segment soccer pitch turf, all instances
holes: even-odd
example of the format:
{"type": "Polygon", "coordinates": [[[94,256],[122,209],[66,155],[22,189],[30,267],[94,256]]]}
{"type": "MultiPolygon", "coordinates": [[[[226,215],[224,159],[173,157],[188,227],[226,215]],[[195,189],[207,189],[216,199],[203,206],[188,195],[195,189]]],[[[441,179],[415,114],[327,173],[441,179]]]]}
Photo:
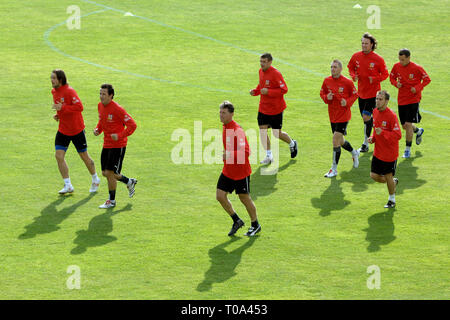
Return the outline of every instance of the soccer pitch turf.
{"type": "MultiPolygon", "coordinates": [[[[2,205],[0,220],[0,299],[449,299],[449,143],[450,113],[448,109],[450,29],[448,1],[288,1],[272,2],[250,1],[35,1],[0,1],[2,69],[0,84],[0,103],[3,116],[0,144],[0,190],[2,205]],[[380,41],[377,51],[385,60],[389,71],[396,62],[399,48],[411,49],[411,60],[423,66],[433,82],[424,89],[421,107],[425,132],[421,146],[413,144],[411,159],[398,159],[397,176],[399,180],[396,210],[383,209],[387,199],[386,185],[375,183],[369,176],[372,151],[360,157],[360,167],[352,170],[351,156],[343,150],[336,179],[322,177],[331,165],[332,141],[327,109],[318,94],[333,59],[341,59],[346,66],[352,54],[361,49],[360,38],[368,30],[380,41]],[[279,173],[262,176],[260,164],[252,164],[251,188],[262,230],[256,238],[242,236],[250,223],[246,210],[234,194],[229,198],[246,225],[231,239],[227,235],[232,222],[214,197],[222,163],[174,164],[172,152],[179,142],[171,138],[175,130],[188,130],[194,142],[194,122],[201,123],[201,136],[208,130],[221,130],[218,104],[227,99],[236,105],[235,120],[246,130],[258,131],[256,118],[259,98],[247,94],[258,82],[259,54],[270,51],[274,57],[273,66],[281,71],[289,89],[283,127],[299,144],[299,156],[291,161],[287,144],[280,145],[279,173]],[[62,68],[83,102],[88,148],[99,172],[103,136],[94,137],[92,131],[98,119],[99,86],[111,82],[116,90],[115,100],[136,120],[138,128],[129,139],[122,172],[139,180],[134,198],[129,199],[126,187],[118,184],[116,208],[104,211],[97,207],[107,199],[107,183],[103,176],[98,194],[89,195],[90,176],[72,145],[66,156],[75,193],[66,197],[57,195],[62,183],[54,156],[54,139],[58,124],[53,119],[50,73],[55,68],[62,68]],[[375,29],[367,29],[373,13],[366,13],[370,5],[378,6],[381,24],[375,29]],[[379,267],[380,289],[370,289],[371,266],[379,267]],[[66,12],[72,4],[81,9],[81,23],[71,20],[70,29],[65,21],[76,12],[66,12]],[[70,288],[73,266],[79,269],[80,290],[70,288]]],[[[356,101],[346,137],[357,149],[363,140],[363,126],[356,101]]],[[[397,90],[386,79],[381,86],[392,94],[389,106],[397,112],[397,90]]],[[[193,143],[189,150],[192,162],[199,157],[193,143]]],[[[211,143],[205,140],[199,149],[202,154],[211,143]]],[[[399,153],[405,148],[404,130],[399,153]]]]}

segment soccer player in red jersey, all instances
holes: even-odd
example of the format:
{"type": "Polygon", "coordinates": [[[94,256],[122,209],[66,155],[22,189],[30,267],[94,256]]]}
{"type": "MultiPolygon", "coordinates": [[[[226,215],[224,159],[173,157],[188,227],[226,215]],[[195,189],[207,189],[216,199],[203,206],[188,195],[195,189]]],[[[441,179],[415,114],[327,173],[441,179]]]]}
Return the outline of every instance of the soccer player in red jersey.
{"type": "Polygon", "coordinates": [[[342,61],[335,59],[331,65],[331,76],[324,79],[320,92],[321,99],[328,105],[328,112],[331,125],[331,129],[333,134],[333,160],[331,169],[323,176],[330,178],[337,175],[337,167],[341,153],[341,146],[352,154],[353,162],[353,167],[357,168],[359,164],[359,151],[355,150],[348,141],[344,139],[346,132],[347,125],[351,118],[351,107],[358,97],[356,89],[352,81],[341,75],[342,69],[342,61]]]}
{"type": "Polygon", "coordinates": [[[65,155],[70,143],[73,143],[80,157],[85,164],[92,177],[92,183],[89,192],[96,192],[99,186],[100,180],[96,173],[94,161],[90,157],[87,151],[87,145],[84,128],[85,128],[84,121],[82,116],[83,106],[75,90],[68,85],[66,76],[63,70],[57,69],[52,71],[51,75],[52,91],[53,99],[54,103],[52,108],[57,112],[53,117],[59,124],[58,131],[55,138],[55,155],[60,173],[64,181],[64,187],[58,192],[61,194],[72,193],[74,189],[71,183],[68,166],[65,160],[65,155]]]}
{"type": "Polygon", "coordinates": [[[399,150],[399,141],[402,136],[398,120],[396,115],[388,106],[390,96],[388,92],[382,90],[377,93],[376,98],[376,108],[373,113],[374,123],[374,134],[368,139],[371,144],[375,144],[371,167],[371,171],[370,175],[373,180],[380,183],[386,183],[389,194],[389,198],[385,208],[394,208],[396,204],[395,197],[395,191],[398,183],[398,179],[394,178],[399,150]]]}
{"type": "Polygon", "coordinates": [[[232,205],[227,196],[234,191],[246,208],[251,220],[251,226],[245,236],[253,236],[262,229],[257,219],[257,214],[255,205],[250,196],[250,181],[251,167],[249,162],[250,148],[244,130],[233,120],[234,112],[234,107],[232,103],[228,101],[224,101],[220,106],[220,120],[223,124],[223,140],[224,150],[223,155],[224,167],[217,183],[216,198],[233,220],[233,225],[228,235],[231,236],[235,234],[238,229],[244,226],[244,222],[239,217],[234,210],[232,205]]]}
{"type": "Polygon", "coordinates": [[[368,142],[368,138],[371,134],[373,124],[372,113],[376,103],[376,94],[381,88],[380,83],[388,78],[389,74],[384,59],[373,51],[377,48],[377,41],[370,33],[365,33],[361,40],[362,51],[356,52],[351,58],[348,64],[349,73],[353,80],[358,82],[358,99],[360,111],[364,124],[364,141],[359,151],[362,152],[369,152],[368,142]]]}
{"type": "Polygon", "coordinates": [[[273,161],[273,157],[271,149],[270,140],[268,136],[268,128],[272,128],[273,133],[275,137],[289,144],[291,154],[291,158],[295,158],[297,154],[298,148],[296,140],[292,140],[286,132],[281,131],[283,118],[283,112],[286,107],[286,103],[283,96],[289,91],[281,73],[275,68],[271,66],[273,59],[271,53],[266,53],[260,56],[259,85],[250,91],[250,95],[255,96],[261,95],[257,120],[260,130],[260,136],[263,146],[266,150],[266,157],[260,164],[269,164],[273,161]]]}
{"type": "Polygon", "coordinates": [[[114,89],[112,85],[108,84],[102,84],[100,91],[100,98],[101,102],[98,105],[99,121],[94,131],[94,135],[97,136],[103,132],[104,134],[104,142],[101,157],[102,174],[108,179],[109,199],[98,208],[110,208],[116,205],[115,195],[116,193],[117,181],[123,182],[127,186],[129,193],[129,198],[133,197],[137,180],[133,178],[128,178],[121,173],[122,166],[127,144],[127,137],[134,133],[137,127],[136,123],[130,115],[117,103],[113,101],[114,95],[114,89]]]}
{"type": "Polygon", "coordinates": [[[421,119],[421,116],[419,112],[419,104],[421,100],[421,93],[425,86],[429,84],[431,80],[427,73],[421,66],[410,61],[410,52],[407,48],[399,50],[399,62],[394,65],[390,74],[390,83],[399,89],[398,98],[398,112],[401,124],[406,133],[406,148],[403,155],[403,158],[410,158],[410,151],[412,144],[413,134],[416,133],[416,144],[420,145],[424,131],[423,127],[418,129],[414,123],[419,123],[421,119]]]}

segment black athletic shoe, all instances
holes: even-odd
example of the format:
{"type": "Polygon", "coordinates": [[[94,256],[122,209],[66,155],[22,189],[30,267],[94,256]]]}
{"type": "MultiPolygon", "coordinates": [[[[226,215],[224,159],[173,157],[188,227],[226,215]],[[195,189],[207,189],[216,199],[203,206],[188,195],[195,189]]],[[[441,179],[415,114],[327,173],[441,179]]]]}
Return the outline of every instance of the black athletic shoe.
{"type": "Polygon", "coordinates": [[[369,147],[367,145],[363,144],[362,145],[358,150],[360,153],[368,152],[369,151],[369,147]]]}
{"type": "Polygon", "coordinates": [[[297,142],[298,141],[294,140],[293,139],[294,145],[295,146],[291,147],[290,146],[291,158],[295,158],[297,156],[298,148],[297,142]]]}
{"type": "Polygon", "coordinates": [[[256,228],[252,226],[250,227],[248,231],[245,235],[245,236],[249,236],[249,237],[253,236],[257,233],[261,231],[261,225],[258,225],[256,228]]]}
{"type": "Polygon", "coordinates": [[[386,208],[395,208],[396,203],[389,200],[388,203],[383,207],[386,208]]]}
{"type": "Polygon", "coordinates": [[[234,222],[230,231],[228,234],[228,236],[230,236],[234,235],[237,231],[237,230],[243,226],[244,226],[244,222],[240,219],[235,222],[234,222]]]}

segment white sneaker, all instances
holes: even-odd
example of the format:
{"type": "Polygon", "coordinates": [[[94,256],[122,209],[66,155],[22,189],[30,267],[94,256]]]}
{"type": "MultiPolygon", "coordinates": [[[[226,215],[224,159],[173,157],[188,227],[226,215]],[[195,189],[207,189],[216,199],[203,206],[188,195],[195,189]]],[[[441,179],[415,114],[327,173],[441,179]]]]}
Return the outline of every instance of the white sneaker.
{"type": "Polygon", "coordinates": [[[116,202],[115,200],[111,200],[107,199],[105,203],[99,206],[99,208],[105,209],[114,207],[116,206],[116,202]]]}
{"type": "Polygon", "coordinates": [[[59,195],[60,194],[72,193],[74,190],[74,189],[72,185],[65,185],[64,188],[59,191],[59,195]]]}
{"type": "Polygon", "coordinates": [[[136,180],[138,179],[130,178],[128,184],[127,183],[127,188],[129,191],[129,196],[130,198],[134,196],[135,192],[135,187],[138,181],[136,180]]]}
{"type": "Polygon", "coordinates": [[[360,152],[357,150],[355,150],[355,154],[352,155],[353,161],[353,166],[354,168],[358,168],[359,164],[359,158],[360,152]]]}
{"type": "Polygon", "coordinates": [[[324,177],[331,178],[337,176],[338,173],[337,170],[330,169],[324,176],[324,177]]]}
{"type": "Polygon", "coordinates": [[[264,164],[265,165],[270,164],[273,160],[273,155],[272,157],[266,156],[260,163],[260,164],[264,164]]]}
{"type": "Polygon", "coordinates": [[[99,188],[100,180],[100,179],[93,181],[91,187],[89,191],[90,193],[97,192],[98,188],[99,188]]]}

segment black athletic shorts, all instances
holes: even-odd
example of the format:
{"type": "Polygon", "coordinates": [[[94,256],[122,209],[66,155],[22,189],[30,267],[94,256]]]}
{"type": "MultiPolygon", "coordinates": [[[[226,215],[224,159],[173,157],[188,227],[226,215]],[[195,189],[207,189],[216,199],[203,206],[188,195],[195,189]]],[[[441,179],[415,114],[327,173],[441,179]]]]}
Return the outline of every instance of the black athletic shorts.
{"type": "Polygon", "coordinates": [[[109,149],[104,148],[102,149],[101,158],[101,170],[103,171],[107,170],[114,171],[116,174],[120,174],[124,157],[126,149],[126,147],[122,147],[124,148],[107,148],[109,149]]]}
{"type": "Polygon", "coordinates": [[[415,103],[413,104],[403,105],[399,105],[398,108],[398,112],[400,121],[402,125],[406,122],[415,123],[419,123],[421,119],[421,116],[419,112],[419,103],[415,103]]]}
{"type": "Polygon", "coordinates": [[[76,149],[79,153],[87,151],[87,144],[84,130],[81,131],[81,132],[75,135],[71,136],[65,135],[58,131],[55,138],[55,150],[62,150],[67,151],[68,148],[71,141],[74,145],[76,149]]]}
{"type": "Polygon", "coordinates": [[[348,134],[347,133],[346,129],[348,124],[348,122],[344,122],[342,123],[330,123],[331,125],[332,133],[334,134],[335,131],[342,133],[344,135],[348,134]]]}
{"type": "Polygon", "coordinates": [[[219,178],[217,185],[217,189],[219,189],[232,194],[233,190],[237,194],[249,194],[250,192],[250,175],[245,178],[240,180],[234,180],[227,177],[222,173],[219,178]]]}
{"type": "Polygon", "coordinates": [[[282,129],[283,112],[280,113],[275,115],[267,115],[260,112],[258,112],[258,118],[257,116],[258,124],[259,126],[264,125],[269,125],[270,128],[275,129],[282,129]]]}
{"type": "Polygon", "coordinates": [[[383,175],[387,174],[392,173],[393,177],[395,175],[397,160],[396,160],[392,162],[385,162],[373,156],[371,166],[371,172],[375,173],[379,175],[383,175]]]}
{"type": "Polygon", "coordinates": [[[374,97],[366,99],[358,98],[358,100],[360,112],[361,115],[365,114],[370,115],[372,115],[373,111],[376,106],[376,97],[374,97]]]}

